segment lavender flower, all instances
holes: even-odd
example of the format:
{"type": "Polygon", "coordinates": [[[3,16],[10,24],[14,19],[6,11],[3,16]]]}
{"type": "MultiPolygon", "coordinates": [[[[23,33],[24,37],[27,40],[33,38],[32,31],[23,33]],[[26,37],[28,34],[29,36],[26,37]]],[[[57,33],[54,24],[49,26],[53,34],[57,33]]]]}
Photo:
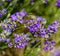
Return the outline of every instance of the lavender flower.
{"type": "Polygon", "coordinates": [[[2,14],[6,14],[7,12],[6,8],[3,8],[1,12],[2,14]]]}
{"type": "Polygon", "coordinates": [[[13,14],[10,16],[12,20],[20,22],[21,24],[25,21],[23,21],[23,17],[27,15],[26,11],[25,10],[24,8],[21,12],[17,12],[13,14]]]}
{"type": "Polygon", "coordinates": [[[33,4],[34,2],[34,0],[30,0],[30,4],[33,4]]]}
{"type": "Polygon", "coordinates": [[[14,14],[11,15],[12,20],[17,20],[17,16],[14,14]]]}
{"type": "Polygon", "coordinates": [[[41,28],[39,34],[43,39],[46,35],[46,29],[42,28],[42,30],[41,28]]]}
{"type": "Polygon", "coordinates": [[[4,21],[0,23],[0,27],[4,28],[3,29],[3,31],[4,32],[0,33],[0,35],[2,38],[6,38],[8,36],[14,31],[16,26],[16,22],[15,22],[10,19],[5,19],[4,21]]]}
{"type": "Polygon", "coordinates": [[[46,40],[44,43],[44,48],[42,48],[46,51],[47,50],[52,50],[53,49],[55,45],[55,41],[54,40],[48,41],[50,40],[46,40]]]}
{"type": "Polygon", "coordinates": [[[36,20],[39,22],[42,21],[43,18],[39,16],[39,18],[38,16],[36,20]]]}
{"type": "Polygon", "coordinates": [[[45,38],[48,38],[52,36],[52,34],[56,33],[59,26],[59,25],[58,21],[55,21],[50,25],[48,27],[45,31],[46,33],[45,34],[45,38]]]}
{"type": "Polygon", "coordinates": [[[45,37],[46,31],[46,30],[43,25],[44,24],[46,24],[46,20],[45,19],[41,17],[37,17],[37,18],[29,21],[31,22],[29,26],[28,25],[28,30],[33,33],[34,33],[34,36],[38,36],[45,37]]]}
{"type": "Polygon", "coordinates": [[[32,24],[34,25],[30,25],[28,28],[30,32],[38,32],[39,29],[38,28],[39,25],[37,24],[32,24]]]}
{"type": "Polygon", "coordinates": [[[27,15],[27,11],[26,13],[25,9],[22,9],[21,13],[20,11],[20,16],[23,17],[27,15]]]}
{"type": "Polygon", "coordinates": [[[4,30],[12,30],[13,31],[16,26],[16,22],[13,21],[9,19],[10,20],[4,20],[3,24],[2,22],[1,25],[4,30]],[[6,21],[7,21],[7,22],[6,23],[6,21]]]}
{"type": "Polygon", "coordinates": [[[60,7],[60,0],[57,0],[56,2],[56,6],[59,7],[60,7]]]}
{"type": "Polygon", "coordinates": [[[2,38],[2,37],[0,37],[0,41],[4,40],[2,38]]]}
{"type": "Polygon", "coordinates": [[[2,13],[0,13],[0,19],[2,17],[2,13]]]}
{"type": "Polygon", "coordinates": [[[56,33],[59,25],[58,21],[54,21],[51,25],[49,25],[47,29],[49,33],[56,33]]]}
{"type": "Polygon", "coordinates": [[[24,48],[28,43],[29,38],[27,34],[20,34],[22,35],[15,34],[14,42],[15,44],[14,43],[15,48],[24,48]]]}
{"type": "Polygon", "coordinates": [[[12,45],[14,44],[10,43],[9,42],[8,47],[12,48],[14,46],[12,45]]]}

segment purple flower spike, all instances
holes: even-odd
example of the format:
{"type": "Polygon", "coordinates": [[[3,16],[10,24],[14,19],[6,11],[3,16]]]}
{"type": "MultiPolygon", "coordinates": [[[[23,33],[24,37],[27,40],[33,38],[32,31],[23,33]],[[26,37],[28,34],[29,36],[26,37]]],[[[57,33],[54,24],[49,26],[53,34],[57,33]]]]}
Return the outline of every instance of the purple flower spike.
{"type": "Polygon", "coordinates": [[[28,14],[27,13],[24,8],[20,13],[20,16],[23,17],[28,14]]]}
{"type": "Polygon", "coordinates": [[[32,35],[36,36],[40,36],[44,38],[46,34],[46,30],[42,24],[46,24],[46,22],[45,18],[43,18],[39,16],[39,17],[36,18],[32,20],[31,19],[29,23],[31,24],[28,26],[29,31],[35,34],[32,35]]]}
{"type": "Polygon", "coordinates": [[[59,7],[60,7],[60,0],[57,0],[56,2],[56,6],[59,7]]]}
{"type": "Polygon", "coordinates": [[[15,46],[15,48],[23,48],[28,45],[28,41],[29,39],[27,33],[26,35],[24,34],[20,35],[16,34],[13,36],[15,36],[14,40],[15,46]]]}
{"type": "Polygon", "coordinates": [[[27,13],[24,8],[21,12],[17,12],[13,14],[10,16],[13,21],[15,20],[20,23],[22,24],[24,22],[23,17],[26,16],[27,16],[27,13]]]}
{"type": "Polygon", "coordinates": [[[56,33],[59,26],[59,25],[58,21],[54,21],[51,25],[49,25],[47,29],[48,33],[52,35],[52,34],[56,33]]]}
{"type": "Polygon", "coordinates": [[[37,21],[42,21],[43,18],[41,17],[37,17],[37,21]]]}
{"type": "Polygon", "coordinates": [[[2,17],[2,13],[0,13],[0,19],[2,17]]]}
{"type": "Polygon", "coordinates": [[[1,12],[3,13],[1,14],[6,14],[7,12],[6,8],[5,8],[4,9],[3,8],[1,12]]]}
{"type": "Polygon", "coordinates": [[[20,12],[17,12],[15,13],[17,17],[18,16],[20,15],[20,12]]]}
{"type": "Polygon", "coordinates": [[[9,43],[8,46],[9,47],[11,48],[13,45],[12,43],[9,43]]]}
{"type": "Polygon", "coordinates": [[[48,47],[44,47],[43,49],[44,51],[48,50],[48,47]]]}
{"type": "Polygon", "coordinates": [[[3,40],[0,36],[0,41],[2,41],[3,40]]]}
{"type": "Polygon", "coordinates": [[[11,16],[12,21],[13,20],[17,20],[17,16],[14,14],[12,15],[11,16]]]}
{"type": "Polygon", "coordinates": [[[46,34],[46,29],[40,29],[40,34],[42,38],[44,38],[46,34]]]}
{"type": "Polygon", "coordinates": [[[58,21],[55,21],[52,23],[57,24],[58,24],[58,21]]]}
{"type": "Polygon", "coordinates": [[[53,49],[55,45],[55,41],[54,40],[48,41],[50,40],[46,40],[44,43],[44,48],[42,48],[46,51],[47,50],[51,50],[49,51],[53,50],[53,49]]]}

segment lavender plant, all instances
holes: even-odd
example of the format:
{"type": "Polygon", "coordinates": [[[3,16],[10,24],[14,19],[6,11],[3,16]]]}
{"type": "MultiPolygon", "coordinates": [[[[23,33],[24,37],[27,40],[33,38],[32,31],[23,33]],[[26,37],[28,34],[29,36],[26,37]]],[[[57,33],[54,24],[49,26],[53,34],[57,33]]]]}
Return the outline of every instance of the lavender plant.
{"type": "MultiPolygon", "coordinates": [[[[60,32],[59,29],[60,31],[59,27],[60,29],[60,16],[59,18],[60,14],[60,10],[59,6],[60,7],[59,3],[60,1],[58,0],[57,1],[53,0],[54,1],[46,0],[1,0],[0,5],[0,48],[1,52],[5,50],[6,49],[13,49],[11,50],[15,49],[19,49],[21,51],[20,49],[24,49],[23,51],[23,55],[14,55],[17,56],[49,56],[50,53],[53,52],[51,53],[55,52],[54,55],[54,56],[58,56],[60,55],[58,49],[57,52],[54,51],[56,47],[60,41],[59,37],[60,37],[58,32],[60,32]]],[[[8,55],[3,54],[6,56],[8,55]]]]}

